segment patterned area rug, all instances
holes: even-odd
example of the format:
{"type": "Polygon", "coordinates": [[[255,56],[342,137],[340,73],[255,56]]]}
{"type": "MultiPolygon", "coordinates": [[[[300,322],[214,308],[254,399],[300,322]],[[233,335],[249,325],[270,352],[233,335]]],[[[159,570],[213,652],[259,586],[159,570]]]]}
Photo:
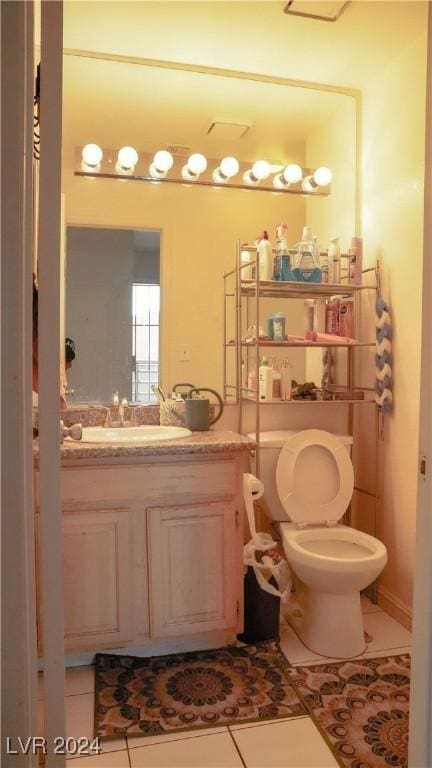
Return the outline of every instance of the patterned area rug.
{"type": "Polygon", "coordinates": [[[295,668],[291,670],[291,675],[301,696],[341,764],[349,768],[407,768],[410,668],[410,655],[402,655],[371,659],[354,660],[295,668]]]}
{"type": "Polygon", "coordinates": [[[148,658],[102,654],[96,654],[96,680],[95,736],[112,737],[122,734],[133,735],[154,735],[187,729],[308,714],[297,695],[289,676],[289,665],[276,643],[272,642],[254,646],[236,647],[148,658]]]}

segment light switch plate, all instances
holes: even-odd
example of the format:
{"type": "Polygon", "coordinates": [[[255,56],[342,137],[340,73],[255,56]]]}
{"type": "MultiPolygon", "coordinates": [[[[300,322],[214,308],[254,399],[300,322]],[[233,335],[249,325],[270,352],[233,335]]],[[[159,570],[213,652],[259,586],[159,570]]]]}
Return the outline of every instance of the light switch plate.
{"type": "Polygon", "coordinates": [[[189,345],[185,344],[182,344],[180,348],[179,360],[182,361],[190,361],[190,349],[189,345]]]}

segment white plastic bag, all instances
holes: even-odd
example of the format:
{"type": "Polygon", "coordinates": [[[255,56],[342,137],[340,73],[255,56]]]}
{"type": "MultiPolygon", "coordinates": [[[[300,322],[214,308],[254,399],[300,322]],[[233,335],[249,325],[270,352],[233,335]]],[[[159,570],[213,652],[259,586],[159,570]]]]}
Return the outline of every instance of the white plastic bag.
{"type": "Polygon", "coordinates": [[[254,499],[260,498],[264,492],[264,487],[261,481],[249,473],[244,473],[243,478],[243,495],[252,539],[244,547],[244,564],[253,568],[258,583],[263,590],[286,601],[289,599],[292,586],[291,572],[288,563],[284,560],[275,564],[271,557],[263,555],[261,562],[256,559],[256,551],[268,551],[276,548],[277,544],[268,533],[257,533],[255,525],[255,518],[253,504],[254,499]],[[277,590],[269,581],[272,576],[275,580],[279,588],[277,590]]]}

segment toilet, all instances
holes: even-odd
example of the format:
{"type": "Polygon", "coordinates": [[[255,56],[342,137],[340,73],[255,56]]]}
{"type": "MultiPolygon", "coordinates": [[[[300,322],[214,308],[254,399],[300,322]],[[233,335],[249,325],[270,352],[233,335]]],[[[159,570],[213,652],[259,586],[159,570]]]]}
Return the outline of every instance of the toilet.
{"type": "Polygon", "coordinates": [[[274,520],[280,523],[280,533],[287,559],[305,597],[305,607],[301,622],[296,629],[305,645],[318,654],[329,657],[348,658],[361,654],[365,648],[360,592],[375,580],[387,563],[387,550],[377,538],[339,523],[350,503],[354,487],[354,476],[350,450],[353,440],[351,436],[337,435],[317,429],[260,433],[261,478],[264,485],[264,504],[266,513],[274,520]]]}

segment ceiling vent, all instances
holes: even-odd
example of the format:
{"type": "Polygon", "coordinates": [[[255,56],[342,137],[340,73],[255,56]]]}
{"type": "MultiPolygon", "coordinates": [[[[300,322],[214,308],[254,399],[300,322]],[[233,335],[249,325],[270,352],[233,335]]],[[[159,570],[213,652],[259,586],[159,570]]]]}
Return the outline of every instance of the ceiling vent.
{"type": "Polygon", "coordinates": [[[244,136],[251,126],[250,122],[241,124],[218,121],[213,121],[207,129],[206,133],[214,139],[231,141],[240,139],[244,136]]]}
{"type": "Polygon", "coordinates": [[[284,9],[284,13],[299,16],[325,21],[333,22],[338,20],[350,3],[350,0],[298,0],[291,0],[286,5],[284,9]]]}

